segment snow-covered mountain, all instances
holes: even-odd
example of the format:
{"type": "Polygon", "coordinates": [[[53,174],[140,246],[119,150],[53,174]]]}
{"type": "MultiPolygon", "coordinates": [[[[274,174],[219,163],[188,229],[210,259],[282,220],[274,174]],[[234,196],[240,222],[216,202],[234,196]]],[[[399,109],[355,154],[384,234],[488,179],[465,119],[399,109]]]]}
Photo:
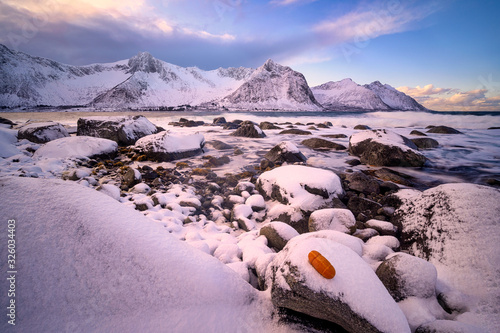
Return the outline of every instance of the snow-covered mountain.
{"type": "Polygon", "coordinates": [[[304,76],[300,73],[293,70],[289,67],[280,65],[269,59],[251,75],[249,79],[244,83],[234,92],[222,100],[220,104],[226,107],[255,109],[303,110],[314,111],[318,111],[324,108],[317,102],[304,76]]]}
{"type": "Polygon", "coordinates": [[[337,82],[330,82],[311,88],[318,102],[322,104],[327,110],[422,110],[427,110],[426,108],[407,95],[397,90],[389,85],[383,85],[378,81],[362,86],[348,78],[337,82]]]}
{"type": "Polygon", "coordinates": [[[379,96],[382,101],[391,108],[395,110],[410,110],[415,111],[419,110],[424,111],[428,109],[421,105],[416,100],[409,96],[397,90],[391,86],[387,84],[383,84],[378,81],[375,81],[371,83],[363,86],[372,91],[379,96]]]}
{"type": "Polygon", "coordinates": [[[322,104],[326,109],[333,110],[353,110],[357,109],[362,110],[390,110],[391,108],[383,102],[379,96],[369,89],[356,83],[349,78],[336,82],[331,81],[321,85],[311,88],[312,91],[318,102],[322,104]]]}
{"type": "Polygon", "coordinates": [[[226,107],[232,109],[318,111],[326,109],[333,110],[426,110],[413,99],[389,86],[374,82],[369,85],[361,86],[348,79],[337,82],[330,82],[310,89],[304,76],[288,67],[280,65],[269,59],[266,63],[257,69],[247,68],[223,68],[207,71],[194,67],[180,67],[155,58],[147,52],[143,52],[129,59],[111,63],[82,66],[73,66],[11,50],[0,43],[0,107],[67,106],[88,106],[108,108],[174,107],[187,104],[193,106],[226,107]]]}

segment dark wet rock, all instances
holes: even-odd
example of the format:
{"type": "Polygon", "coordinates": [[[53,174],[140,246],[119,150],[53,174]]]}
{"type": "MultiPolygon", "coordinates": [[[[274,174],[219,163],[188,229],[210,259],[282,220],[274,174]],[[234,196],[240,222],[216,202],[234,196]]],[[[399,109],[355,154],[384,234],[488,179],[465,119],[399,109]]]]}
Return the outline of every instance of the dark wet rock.
{"type": "Polygon", "coordinates": [[[322,137],[333,138],[347,138],[347,135],[343,134],[327,134],[325,135],[321,135],[322,137]]]}
{"type": "Polygon", "coordinates": [[[202,166],[207,167],[219,167],[225,164],[226,164],[230,163],[231,159],[227,156],[217,157],[209,156],[208,159],[208,161],[202,166]]]}
{"type": "Polygon", "coordinates": [[[357,125],[353,128],[356,130],[367,130],[372,129],[369,126],[365,125],[357,125]]]}
{"type": "Polygon", "coordinates": [[[111,117],[89,117],[77,119],[77,136],[89,136],[109,139],[114,141],[121,145],[133,145],[139,139],[145,136],[158,133],[160,129],[149,121],[148,119],[141,115],[135,116],[111,117]]]}
{"type": "Polygon", "coordinates": [[[234,147],[221,141],[217,140],[210,140],[212,141],[208,141],[207,144],[211,145],[214,149],[221,150],[226,150],[233,149],[234,147]]]}
{"type": "Polygon", "coordinates": [[[267,159],[262,159],[260,163],[260,168],[262,171],[266,171],[266,170],[274,168],[275,164],[271,161],[267,159]]]}
{"type": "Polygon", "coordinates": [[[269,130],[278,129],[282,129],[281,127],[277,126],[270,122],[264,121],[266,122],[261,122],[259,126],[262,130],[269,130]]]}
{"type": "Polygon", "coordinates": [[[391,131],[385,130],[374,130],[355,133],[350,137],[349,148],[349,152],[353,155],[360,157],[362,163],[375,166],[397,166],[420,167],[424,165],[426,161],[425,156],[418,152],[417,146],[409,139],[391,131]]]}
{"type": "Polygon", "coordinates": [[[122,179],[122,183],[125,185],[130,188],[137,184],[141,182],[142,176],[139,171],[131,168],[127,168],[126,172],[123,174],[122,179]]]}
{"type": "Polygon", "coordinates": [[[202,149],[205,143],[203,135],[199,134],[195,134],[182,136],[174,135],[166,131],[151,135],[141,138],[136,142],[135,149],[141,154],[145,155],[147,159],[160,162],[174,160],[191,157],[203,153],[202,149]]]}
{"type": "Polygon", "coordinates": [[[346,174],[346,181],[348,181],[348,185],[349,189],[358,192],[363,193],[368,195],[373,193],[377,194],[380,193],[380,188],[378,182],[373,178],[363,173],[358,171],[350,174],[346,174]]]}
{"type": "Polygon", "coordinates": [[[435,291],[437,278],[437,271],[433,264],[420,258],[399,251],[388,259],[384,260],[381,265],[377,268],[376,273],[379,278],[386,287],[393,298],[398,302],[410,297],[427,298],[437,296],[435,291]]]}
{"type": "Polygon", "coordinates": [[[500,127],[498,127],[494,126],[496,127],[492,127],[486,128],[489,130],[493,130],[500,129],[500,127]]]}
{"type": "Polygon", "coordinates": [[[241,126],[240,125],[233,122],[228,122],[222,125],[223,129],[228,130],[232,130],[237,129],[241,126]]]}
{"type": "Polygon", "coordinates": [[[385,217],[383,216],[374,216],[376,217],[365,222],[365,226],[369,228],[375,229],[380,235],[385,236],[396,236],[398,231],[397,227],[392,224],[392,223],[385,221],[385,217]]]}
{"type": "Polygon", "coordinates": [[[18,139],[26,139],[32,142],[37,143],[45,143],[57,139],[70,136],[66,129],[60,123],[54,122],[39,122],[35,123],[29,123],[19,128],[18,135],[18,139]]]}
{"type": "Polygon", "coordinates": [[[305,162],[307,159],[294,144],[288,141],[283,141],[271,149],[264,157],[275,164],[281,164],[286,162],[289,163],[305,162]]]}
{"type": "Polygon", "coordinates": [[[3,124],[10,125],[10,127],[12,127],[16,124],[15,123],[8,119],[1,117],[0,118],[0,124],[3,124]]]}
{"type": "Polygon", "coordinates": [[[383,206],[381,204],[375,201],[366,198],[362,198],[357,196],[350,196],[347,206],[353,213],[356,217],[361,213],[368,217],[373,217],[377,215],[377,211],[383,206]]]}
{"type": "Polygon", "coordinates": [[[259,234],[263,235],[267,238],[269,247],[273,248],[277,251],[281,251],[286,245],[288,241],[299,234],[294,228],[287,224],[282,222],[275,221],[268,224],[261,228],[259,234]]]}
{"type": "Polygon", "coordinates": [[[388,181],[402,185],[407,186],[414,186],[413,179],[413,177],[409,175],[387,168],[381,168],[374,171],[373,175],[379,179],[384,181],[388,181]]]}
{"type": "Polygon", "coordinates": [[[262,138],[266,136],[264,132],[256,125],[246,123],[248,124],[243,124],[234,132],[230,134],[233,136],[252,138],[262,138]]]}
{"type": "Polygon", "coordinates": [[[312,138],[304,140],[300,143],[312,149],[319,150],[325,150],[323,149],[331,150],[329,149],[342,150],[347,149],[346,147],[340,144],[319,138],[312,138]]]}
{"type": "Polygon", "coordinates": [[[321,124],[317,124],[316,127],[318,128],[325,129],[329,128],[329,126],[323,123],[319,123],[321,124]]]}
{"type": "Polygon", "coordinates": [[[361,164],[361,161],[358,159],[350,159],[346,161],[347,164],[351,166],[356,166],[361,164]]]}
{"type": "Polygon", "coordinates": [[[420,131],[416,130],[412,130],[410,133],[410,135],[421,136],[427,136],[426,134],[420,131]]]}
{"type": "Polygon", "coordinates": [[[227,123],[226,119],[223,117],[217,117],[213,119],[213,125],[222,125],[227,123]]]}
{"type": "Polygon", "coordinates": [[[279,133],[280,134],[285,134],[302,135],[311,135],[313,134],[309,131],[302,130],[300,129],[292,128],[290,129],[284,130],[279,133]]]}
{"type": "Polygon", "coordinates": [[[463,134],[463,133],[453,128],[445,126],[434,126],[427,131],[427,133],[446,134],[463,134]]]}
{"type": "Polygon", "coordinates": [[[307,129],[316,131],[317,129],[318,131],[317,127],[313,126],[309,126],[307,129]]]}
{"type": "Polygon", "coordinates": [[[439,145],[438,141],[434,139],[430,138],[415,138],[410,140],[420,149],[430,149],[437,148],[439,145]]]}
{"type": "Polygon", "coordinates": [[[239,155],[243,155],[244,153],[241,149],[237,148],[236,148],[233,153],[233,155],[237,156],[239,155]]]}
{"type": "Polygon", "coordinates": [[[385,181],[381,183],[380,184],[380,189],[382,194],[385,194],[389,192],[396,192],[400,189],[398,185],[391,182],[385,181]]]}

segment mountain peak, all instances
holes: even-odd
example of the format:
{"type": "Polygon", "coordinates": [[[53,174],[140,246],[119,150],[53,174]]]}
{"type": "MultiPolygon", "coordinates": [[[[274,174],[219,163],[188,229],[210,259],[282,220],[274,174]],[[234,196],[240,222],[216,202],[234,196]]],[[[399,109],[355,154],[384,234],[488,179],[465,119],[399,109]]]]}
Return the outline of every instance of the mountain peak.
{"type": "Polygon", "coordinates": [[[135,56],[129,59],[128,64],[130,68],[129,72],[134,73],[139,71],[147,73],[155,73],[160,72],[162,67],[160,61],[152,56],[149,52],[140,52],[135,56]]]}

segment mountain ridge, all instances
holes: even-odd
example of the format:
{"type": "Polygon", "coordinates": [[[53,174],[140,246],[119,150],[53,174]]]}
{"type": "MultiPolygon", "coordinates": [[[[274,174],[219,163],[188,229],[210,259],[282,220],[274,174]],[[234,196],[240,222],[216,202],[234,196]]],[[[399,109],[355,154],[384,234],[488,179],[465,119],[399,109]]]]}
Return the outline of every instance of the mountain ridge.
{"type": "Polygon", "coordinates": [[[396,109],[413,110],[427,110],[410,97],[388,85],[382,85],[378,80],[362,87],[348,78],[336,83],[331,81],[319,86],[310,88],[303,74],[269,59],[257,69],[241,67],[220,68],[208,71],[193,67],[182,67],[154,58],[149,52],[141,52],[131,58],[111,63],[100,63],[82,66],[74,66],[12,50],[0,43],[0,75],[3,79],[0,89],[0,106],[4,108],[47,106],[87,106],[97,108],[127,108],[174,107],[181,105],[198,106],[204,108],[219,108],[257,110],[321,111],[330,110],[392,110],[396,109]]]}

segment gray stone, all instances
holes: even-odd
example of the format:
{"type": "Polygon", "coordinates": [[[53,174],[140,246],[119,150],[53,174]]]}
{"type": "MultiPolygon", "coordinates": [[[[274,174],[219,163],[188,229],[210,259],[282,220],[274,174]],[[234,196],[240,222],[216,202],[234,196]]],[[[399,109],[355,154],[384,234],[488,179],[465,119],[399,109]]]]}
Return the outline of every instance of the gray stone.
{"type": "Polygon", "coordinates": [[[213,125],[222,125],[227,123],[226,119],[223,117],[217,117],[213,119],[213,125]]]}
{"type": "Polygon", "coordinates": [[[299,234],[294,228],[287,224],[282,222],[275,221],[266,225],[260,229],[259,234],[263,235],[267,238],[269,247],[273,248],[278,252],[282,250],[286,245],[288,241],[299,234]]]}
{"type": "Polygon", "coordinates": [[[432,126],[427,132],[427,133],[444,134],[463,134],[463,133],[453,128],[445,126],[432,126]]]}
{"type": "Polygon", "coordinates": [[[427,136],[426,134],[420,131],[416,130],[412,130],[410,133],[410,135],[421,136],[427,136]]]}
{"type": "Polygon", "coordinates": [[[45,143],[57,139],[70,136],[66,129],[60,123],[54,122],[39,122],[35,123],[29,123],[19,128],[18,135],[18,139],[26,139],[32,142],[39,143],[45,143]]]}
{"type": "Polygon", "coordinates": [[[435,140],[431,138],[416,138],[410,140],[420,149],[432,149],[438,147],[439,145],[438,141],[435,140]]]}
{"type": "Polygon", "coordinates": [[[350,174],[346,174],[346,179],[349,183],[348,185],[350,190],[353,190],[357,192],[363,193],[368,195],[373,193],[377,194],[380,193],[380,189],[379,185],[377,181],[371,177],[363,173],[358,171],[350,174]]]}
{"type": "Polygon", "coordinates": [[[372,129],[369,126],[365,125],[357,125],[353,128],[356,130],[367,130],[372,129]]]}
{"type": "Polygon", "coordinates": [[[347,149],[346,147],[340,144],[338,144],[334,142],[319,138],[312,138],[304,140],[300,143],[312,149],[319,150],[331,150],[329,149],[342,150],[347,149]]]}
{"type": "Polygon", "coordinates": [[[230,134],[233,136],[252,138],[262,138],[266,136],[264,132],[256,125],[246,123],[248,124],[243,124],[234,132],[230,134]]]}
{"type": "Polygon", "coordinates": [[[160,133],[141,138],[136,142],[135,149],[141,154],[146,155],[147,159],[150,160],[160,162],[170,161],[195,156],[202,153],[205,142],[202,134],[196,134],[184,136],[171,136],[169,132],[165,131],[160,133]],[[177,143],[187,138],[190,137],[188,141],[199,141],[198,145],[187,146],[182,149],[170,150],[168,142],[172,140],[177,143]]]}
{"type": "Polygon", "coordinates": [[[353,196],[349,198],[347,206],[353,213],[356,217],[361,213],[367,216],[376,216],[377,212],[382,206],[382,205],[372,200],[364,198],[361,198],[357,196],[353,196]]]}
{"type": "Polygon", "coordinates": [[[270,122],[264,121],[266,122],[261,122],[259,126],[262,130],[269,130],[278,129],[282,129],[281,127],[277,126],[270,122]]]}
{"type": "Polygon", "coordinates": [[[292,128],[290,129],[284,130],[279,133],[280,134],[285,134],[302,135],[311,135],[313,134],[309,131],[302,130],[300,129],[292,128]]]}
{"type": "Polygon", "coordinates": [[[210,140],[212,141],[208,141],[207,144],[210,144],[214,149],[219,150],[226,150],[233,149],[234,147],[221,141],[217,140],[210,140]]]}
{"type": "Polygon", "coordinates": [[[294,146],[288,142],[282,142],[271,149],[264,157],[271,162],[281,164],[286,162],[289,163],[306,162],[307,158],[294,146]]]}

